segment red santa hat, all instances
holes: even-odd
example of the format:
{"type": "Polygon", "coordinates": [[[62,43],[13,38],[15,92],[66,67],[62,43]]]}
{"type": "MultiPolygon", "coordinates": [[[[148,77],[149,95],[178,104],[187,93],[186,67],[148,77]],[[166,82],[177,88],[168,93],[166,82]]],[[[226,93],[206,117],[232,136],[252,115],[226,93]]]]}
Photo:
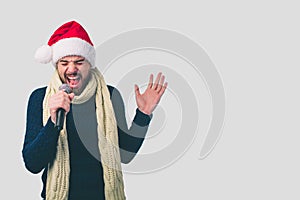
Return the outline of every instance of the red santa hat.
{"type": "Polygon", "coordinates": [[[35,59],[39,62],[45,64],[51,61],[53,65],[56,65],[57,61],[62,58],[66,56],[70,56],[75,55],[84,57],[90,63],[93,68],[95,64],[95,50],[94,46],[89,37],[87,32],[85,30],[80,24],[75,21],[71,21],[64,24],[57,29],[50,38],[47,45],[44,45],[37,49],[35,55],[35,59]]]}

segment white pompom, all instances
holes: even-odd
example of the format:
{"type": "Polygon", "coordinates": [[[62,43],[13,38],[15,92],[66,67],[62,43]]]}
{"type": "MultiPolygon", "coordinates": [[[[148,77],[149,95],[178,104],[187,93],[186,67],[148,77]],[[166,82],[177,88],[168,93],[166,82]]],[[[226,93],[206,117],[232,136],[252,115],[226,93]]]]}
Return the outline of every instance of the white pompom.
{"type": "Polygon", "coordinates": [[[52,48],[48,45],[44,45],[40,47],[39,47],[36,52],[34,57],[37,62],[45,64],[50,62],[52,59],[52,48]]]}

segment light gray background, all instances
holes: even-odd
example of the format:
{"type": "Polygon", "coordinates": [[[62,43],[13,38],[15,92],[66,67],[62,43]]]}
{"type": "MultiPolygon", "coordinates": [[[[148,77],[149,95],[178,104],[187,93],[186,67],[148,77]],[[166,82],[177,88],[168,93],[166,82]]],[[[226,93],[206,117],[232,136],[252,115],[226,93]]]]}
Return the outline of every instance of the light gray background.
{"type": "Polygon", "coordinates": [[[71,19],[79,20],[87,29],[97,46],[109,38],[122,32],[143,27],[159,27],[177,31],[190,37],[204,48],[217,67],[223,79],[227,99],[226,118],[223,134],[214,151],[205,160],[198,160],[202,140],[200,135],[183,157],[171,166],[155,173],[137,175],[125,174],[126,193],[129,200],[142,199],[207,199],[211,200],[228,199],[299,199],[300,166],[299,157],[300,148],[299,141],[299,77],[299,6],[297,1],[270,1],[265,0],[243,1],[232,0],[226,1],[215,0],[207,2],[197,1],[192,2],[156,1],[96,2],[55,1],[41,2],[29,0],[21,2],[7,1],[1,7],[0,17],[1,23],[1,63],[2,67],[1,80],[2,91],[1,100],[1,123],[2,127],[1,148],[1,198],[18,199],[39,199],[41,188],[40,175],[33,175],[25,170],[21,155],[25,124],[25,114],[28,97],[33,89],[46,85],[53,70],[50,65],[41,65],[34,62],[33,55],[37,47],[45,43],[52,32],[61,24],[71,19]]]}

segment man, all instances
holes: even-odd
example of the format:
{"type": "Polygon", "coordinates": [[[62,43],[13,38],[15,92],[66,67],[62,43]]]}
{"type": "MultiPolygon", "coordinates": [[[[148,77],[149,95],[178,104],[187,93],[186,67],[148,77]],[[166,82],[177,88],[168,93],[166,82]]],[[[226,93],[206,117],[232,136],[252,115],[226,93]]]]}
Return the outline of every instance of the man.
{"type": "Polygon", "coordinates": [[[22,153],[26,168],[33,173],[43,172],[42,178],[43,184],[42,198],[49,200],[64,199],[85,199],[92,200],[96,199],[117,200],[125,199],[123,180],[120,162],[127,163],[131,161],[141,146],[151,119],[151,114],[160,100],[167,86],[164,76],[159,72],[154,83],[151,74],[148,86],[143,95],[139,91],[139,87],[135,84],[135,92],[137,107],[135,117],[129,130],[127,127],[123,102],[120,94],[114,87],[106,85],[103,77],[95,66],[95,49],[85,29],[75,21],[71,21],[64,24],[56,30],[50,38],[47,44],[37,50],[35,57],[41,63],[52,63],[56,68],[48,86],[36,90],[31,94],[28,104],[27,112],[26,133],[22,153]],[[58,130],[55,126],[57,115],[59,109],[65,110],[66,116],[62,130],[58,130]],[[64,82],[73,90],[69,93],[58,89],[64,82]]]}

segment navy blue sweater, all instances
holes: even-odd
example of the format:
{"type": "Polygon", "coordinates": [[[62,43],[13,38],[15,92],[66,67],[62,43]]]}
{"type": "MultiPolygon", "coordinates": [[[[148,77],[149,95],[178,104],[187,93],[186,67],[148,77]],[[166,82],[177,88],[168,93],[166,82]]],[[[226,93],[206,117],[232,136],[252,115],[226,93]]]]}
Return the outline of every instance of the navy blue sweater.
{"type": "MultiPolygon", "coordinates": [[[[105,199],[104,192],[103,169],[100,160],[100,154],[98,148],[97,125],[95,111],[95,98],[92,98],[88,101],[79,105],[71,105],[70,111],[66,117],[68,140],[70,156],[70,177],[69,200],[80,199],[96,200],[97,199],[101,200],[105,199]]],[[[43,106],[43,100],[45,95],[46,87],[35,90],[30,96],[27,110],[26,133],[22,153],[26,168],[33,173],[38,173],[43,170],[42,180],[43,182],[43,189],[41,195],[45,199],[45,193],[47,174],[47,167],[48,163],[52,162],[55,157],[57,144],[59,133],[54,127],[54,125],[50,118],[48,120],[45,126],[43,126],[43,118],[42,114],[43,106]]],[[[151,116],[145,114],[136,109],[136,113],[130,128],[128,129],[125,116],[124,104],[120,94],[113,86],[108,86],[117,122],[121,160],[124,163],[129,163],[134,157],[140,148],[142,144],[150,122],[151,116]]]]}

